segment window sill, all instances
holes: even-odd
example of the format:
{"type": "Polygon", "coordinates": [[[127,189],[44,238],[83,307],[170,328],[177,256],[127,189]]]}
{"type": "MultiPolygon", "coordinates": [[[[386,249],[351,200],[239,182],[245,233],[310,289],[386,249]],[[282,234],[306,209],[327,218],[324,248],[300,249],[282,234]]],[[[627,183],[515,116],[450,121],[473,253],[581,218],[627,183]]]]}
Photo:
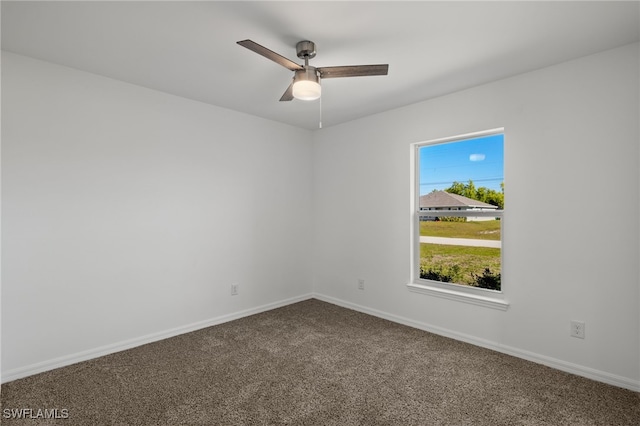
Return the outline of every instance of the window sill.
{"type": "Polygon", "coordinates": [[[467,293],[460,291],[435,287],[423,284],[414,283],[407,284],[409,291],[414,292],[461,302],[482,306],[503,311],[507,310],[509,306],[508,302],[504,300],[490,297],[467,293]]]}

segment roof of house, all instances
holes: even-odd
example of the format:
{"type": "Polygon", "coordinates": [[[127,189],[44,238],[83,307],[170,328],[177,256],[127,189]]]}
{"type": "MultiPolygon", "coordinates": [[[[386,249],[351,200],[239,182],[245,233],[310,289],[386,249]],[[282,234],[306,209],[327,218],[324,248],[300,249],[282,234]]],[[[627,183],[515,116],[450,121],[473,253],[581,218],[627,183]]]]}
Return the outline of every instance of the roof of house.
{"type": "Polygon", "coordinates": [[[469,207],[489,209],[497,209],[497,206],[486,203],[456,194],[452,194],[444,191],[435,191],[428,194],[420,196],[419,200],[420,208],[442,208],[465,207],[469,207]]]}

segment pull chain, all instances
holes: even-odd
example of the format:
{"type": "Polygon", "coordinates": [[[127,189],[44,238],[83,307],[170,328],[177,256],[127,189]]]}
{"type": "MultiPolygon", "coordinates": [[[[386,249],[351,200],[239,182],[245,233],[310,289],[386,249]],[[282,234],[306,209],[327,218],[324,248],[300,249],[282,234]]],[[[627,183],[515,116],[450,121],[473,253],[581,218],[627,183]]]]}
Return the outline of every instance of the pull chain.
{"type": "Polygon", "coordinates": [[[319,127],[321,130],[322,126],[322,95],[319,99],[319,127]]]}

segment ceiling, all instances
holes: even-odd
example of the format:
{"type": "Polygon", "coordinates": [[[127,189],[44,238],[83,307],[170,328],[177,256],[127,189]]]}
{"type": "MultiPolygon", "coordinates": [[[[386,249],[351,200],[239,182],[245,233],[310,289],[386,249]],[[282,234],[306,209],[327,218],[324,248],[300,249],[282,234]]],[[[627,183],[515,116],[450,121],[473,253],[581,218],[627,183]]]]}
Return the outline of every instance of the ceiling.
{"type": "Polygon", "coordinates": [[[462,2],[398,1],[286,2],[139,1],[101,2],[87,1],[55,2],[1,1],[2,49],[203,102],[308,129],[318,128],[321,107],[323,127],[326,127],[576,58],[640,40],[640,2],[462,2]],[[292,79],[292,72],[236,44],[243,39],[250,39],[299,63],[295,50],[297,41],[308,39],[316,42],[317,56],[311,62],[315,67],[389,63],[389,75],[324,80],[322,101],[278,101],[292,79]]]}

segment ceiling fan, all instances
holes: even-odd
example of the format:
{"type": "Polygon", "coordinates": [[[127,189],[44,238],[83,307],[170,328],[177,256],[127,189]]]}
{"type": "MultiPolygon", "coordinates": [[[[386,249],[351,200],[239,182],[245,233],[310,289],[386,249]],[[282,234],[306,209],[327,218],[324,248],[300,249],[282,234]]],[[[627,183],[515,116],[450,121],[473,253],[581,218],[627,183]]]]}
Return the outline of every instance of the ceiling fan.
{"type": "Polygon", "coordinates": [[[364,76],[387,75],[388,71],[388,64],[347,66],[317,67],[309,66],[309,60],[316,56],[315,43],[307,40],[298,42],[296,48],[298,58],[304,59],[304,65],[300,65],[250,40],[243,40],[236,43],[275,62],[294,72],[293,80],[280,99],[280,101],[290,101],[294,98],[304,100],[314,100],[319,98],[321,94],[320,79],[364,76]]]}

